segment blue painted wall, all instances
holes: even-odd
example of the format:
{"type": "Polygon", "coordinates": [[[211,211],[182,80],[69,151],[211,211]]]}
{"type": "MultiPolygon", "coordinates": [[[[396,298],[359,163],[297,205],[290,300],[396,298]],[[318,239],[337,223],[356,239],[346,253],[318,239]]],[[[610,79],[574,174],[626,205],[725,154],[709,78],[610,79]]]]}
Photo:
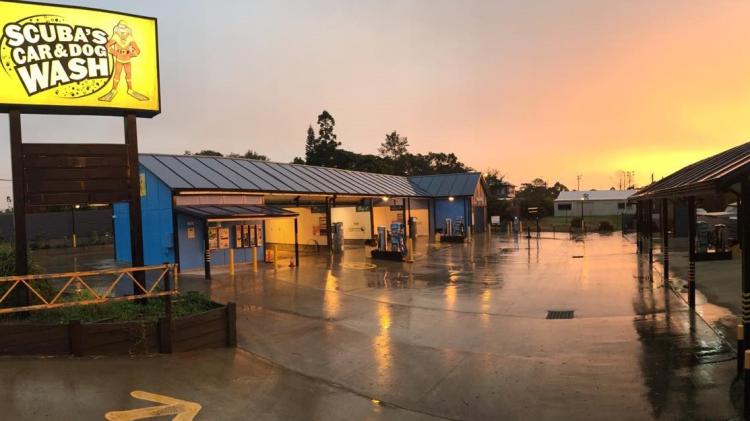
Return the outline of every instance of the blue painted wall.
{"type": "Polygon", "coordinates": [[[467,201],[471,198],[455,198],[454,202],[447,199],[435,199],[434,203],[435,205],[435,229],[445,230],[445,219],[450,218],[455,220],[456,217],[463,217],[468,229],[468,224],[470,223],[470,219],[467,213],[468,205],[467,201]]]}
{"type": "MultiPolygon", "coordinates": [[[[178,214],[178,225],[180,269],[191,269],[202,268],[204,265],[204,247],[206,234],[203,220],[186,215],[178,214]],[[188,224],[192,224],[195,228],[195,238],[187,239],[187,232],[188,224]]],[[[244,221],[242,222],[230,222],[212,223],[211,226],[220,226],[229,228],[230,232],[230,244],[233,248],[236,243],[235,232],[234,226],[238,225],[253,225],[251,224],[263,225],[263,221],[249,222],[244,221]]],[[[227,265],[229,262],[228,257],[229,251],[223,250],[213,250],[211,261],[212,265],[227,265]]],[[[235,263],[252,262],[252,248],[235,249],[235,263]]],[[[263,261],[265,249],[261,244],[258,256],[259,262],[263,261]]]]}
{"type": "MultiPolygon", "coordinates": [[[[172,194],[170,189],[150,172],[141,166],[140,171],[145,174],[146,184],[146,195],[141,197],[141,202],[143,225],[144,264],[149,265],[160,264],[166,262],[175,263],[173,238],[172,205],[172,194]]],[[[115,220],[115,255],[117,260],[121,262],[131,262],[129,203],[115,203],[113,209],[115,220]]]]}

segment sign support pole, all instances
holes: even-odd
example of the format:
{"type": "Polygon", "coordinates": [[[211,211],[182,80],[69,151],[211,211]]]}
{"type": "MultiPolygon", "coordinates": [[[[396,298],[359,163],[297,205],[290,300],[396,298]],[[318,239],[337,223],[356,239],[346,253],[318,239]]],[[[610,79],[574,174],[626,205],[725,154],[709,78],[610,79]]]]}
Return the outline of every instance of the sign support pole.
{"type": "MultiPolygon", "coordinates": [[[[14,221],[15,243],[15,275],[28,275],[28,268],[26,216],[26,204],[25,185],[23,165],[21,114],[19,110],[9,110],[10,145],[13,187],[13,201],[14,221]]],[[[18,294],[19,300],[22,301],[21,305],[29,305],[28,289],[26,294],[18,294]]]]}
{"type": "MultiPolygon", "coordinates": [[[[132,113],[127,113],[124,118],[124,132],[128,158],[129,186],[129,193],[130,199],[129,206],[131,257],[131,262],[134,267],[144,267],[143,239],[141,203],[140,199],[141,195],[140,177],[138,153],[136,115],[132,113]]],[[[137,283],[146,288],[145,275],[142,271],[134,273],[137,283]]],[[[133,290],[135,293],[139,288],[134,283],[133,290]]]]}

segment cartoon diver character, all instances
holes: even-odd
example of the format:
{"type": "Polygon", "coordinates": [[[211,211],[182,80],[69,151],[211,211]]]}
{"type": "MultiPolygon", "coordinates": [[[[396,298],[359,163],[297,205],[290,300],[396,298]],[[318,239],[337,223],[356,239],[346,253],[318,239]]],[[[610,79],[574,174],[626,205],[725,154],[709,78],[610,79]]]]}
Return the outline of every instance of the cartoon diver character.
{"type": "Polygon", "coordinates": [[[134,98],[140,101],[147,101],[149,98],[132,89],[132,77],[131,60],[140,54],[140,50],[137,44],[133,38],[132,31],[125,21],[121,20],[113,29],[113,34],[106,44],[107,51],[112,55],[115,61],[114,66],[113,81],[111,90],[106,94],[98,98],[101,101],[111,102],[117,93],[117,89],[122,71],[124,69],[127,87],[127,93],[134,98]]]}

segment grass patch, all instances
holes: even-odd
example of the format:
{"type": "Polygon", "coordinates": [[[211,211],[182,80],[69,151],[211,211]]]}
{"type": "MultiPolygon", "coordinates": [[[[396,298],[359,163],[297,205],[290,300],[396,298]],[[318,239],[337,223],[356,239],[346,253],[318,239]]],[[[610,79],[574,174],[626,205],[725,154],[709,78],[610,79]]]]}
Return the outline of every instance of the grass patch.
{"type": "MultiPolygon", "coordinates": [[[[131,301],[110,302],[103,304],[78,306],[35,311],[29,312],[28,317],[20,319],[18,315],[8,315],[0,318],[0,323],[5,322],[39,324],[64,324],[77,319],[83,323],[141,321],[146,322],[155,321],[165,316],[164,300],[160,298],[154,298],[142,303],[131,301]]],[[[203,312],[220,307],[217,303],[212,302],[206,294],[191,291],[173,297],[173,317],[180,317],[203,312]]]]}
{"type": "MultiPolygon", "coordinates": [[[[553,231],[553,226],[557,232],[567,232],[570,226],[572,219],[577,217],[575,216],[548,216],[539,219],[540,230],[545,231],[553,231]]],[[[621,217],[617,215],[608,216],[584,216],[584,222],[588,231],[596,231],[599,227],[601,222],[604,221],[609,222],[612,226],[614,230],[621,230],[621,217]]],[[[525,231],[526,227],[530,227],[532,231],[536,231],[536,220],[523,220],[525,231]]]]}

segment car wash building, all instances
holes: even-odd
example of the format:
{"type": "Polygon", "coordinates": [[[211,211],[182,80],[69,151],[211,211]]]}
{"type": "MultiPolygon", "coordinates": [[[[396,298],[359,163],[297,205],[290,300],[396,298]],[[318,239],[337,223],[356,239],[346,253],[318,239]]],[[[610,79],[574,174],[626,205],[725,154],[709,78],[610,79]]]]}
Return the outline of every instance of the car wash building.
{"type": "MultiPolygon", "coordinates": [[[[298,263],[300,250],[316,252],[333,248],[335,238],[350,247],[362,246],[377,234],[377,227],[401,222],[418,237],[426,237],[443,230],[445,218],[463,218],[469,230],[482,233],[486,226],[486,188],[480,173],[468,173],[421,177],[408,177],[254,160],[205,156],[140,154],[140,187],[145,264],[176,262],[185,270],[228,264],[231,256],[234,262],[264,261],[272,249],[298,263]]],[[[130,229],[128,203],[118,203],[113,206],[115,234],[115,253],[118,261],[130,261],[130,229]]]]}

